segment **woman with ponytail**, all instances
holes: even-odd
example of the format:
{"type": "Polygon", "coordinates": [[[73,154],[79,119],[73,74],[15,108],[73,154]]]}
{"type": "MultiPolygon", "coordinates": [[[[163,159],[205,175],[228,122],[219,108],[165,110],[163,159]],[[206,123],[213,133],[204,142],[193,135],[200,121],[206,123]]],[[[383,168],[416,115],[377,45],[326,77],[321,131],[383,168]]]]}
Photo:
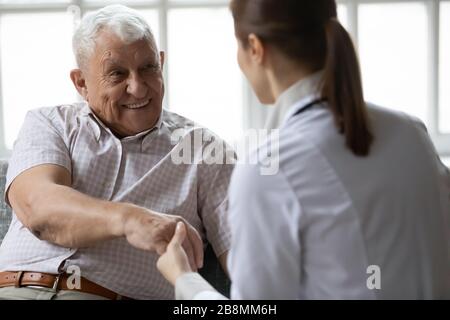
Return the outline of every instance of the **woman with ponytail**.
{"type": "MultiPolygon", "coordinates": [[[[450,297],[450,174],[440,161],[423,125],[410,116],[371,105],[364,101],[359,64],[350,36],[337,20],[335,0],[232,0],[230,5],[238,44],[238,64],[263,104],[276,104],[267,122],[267,128],[279,128],[279,140],[272,139],[262,144],[255,156],[263,154],[274,144],[279,146],[278,171],[270,175],[261,174],[260,165],[237,165],[229,189],[229,222],[232,238],[228,267],[232,282],[231,299],[433,299],[450,297]]],[[[204,280],[191,270],[181,245],[186,233],[184,225],[180,222],[172,240],[158,262],[159,271],[175,286],[177,299],[223,298],[204,280]]]]}

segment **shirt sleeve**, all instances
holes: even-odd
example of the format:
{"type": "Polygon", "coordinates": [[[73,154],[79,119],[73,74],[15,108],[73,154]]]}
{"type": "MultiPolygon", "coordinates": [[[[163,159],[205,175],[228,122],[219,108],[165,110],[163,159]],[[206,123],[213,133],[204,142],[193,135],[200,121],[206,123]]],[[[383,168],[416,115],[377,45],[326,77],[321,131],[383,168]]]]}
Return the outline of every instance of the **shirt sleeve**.
{"type": "Polygon", "coordinates": [[[181,276],[176,280],[175,287],[175,294],[177,300],[228,300],[227,298],[219,293],[203,278],[197,273],[188,273],[181,276]]]}
{"type": "MultiPolygon", "coordinates": [[[[200,216],[205,230],[208,241],[211,245],[217,257],[229,250],[230,244],[230,234],[228,222],[228,187],[234,167],[234,159],[235,153],[224,141],[215,136],[215,143],[218,148],[223,148],[220,161],[217,161],[206,156],[206,161],[201,164],[201,173],[199,179],[199,189],[198,196],[200,216]]],[[[204,150],[208,154],[208,145],[204,150]]]]}
{"type": "Polygon", "coordinates": [[[273,175],[262,175],[257,165],[238,165],[232,177],[230,187],[230,211],[229,216],[232,237],[232,241],[228,265],[232,282],[231,293],[231,299],[298,299],[301,276],[301,262],[300,223],[301,211],[297,198],[283,175],[280,171],[273,175]]]}
{"type": "Polygon", "coordinates": [[[62,166],[71,172],[71,162],[69,152],[62,136],[61,129],[52,121],[51,114],[38,109],[30,111],[27,114],[18,136],[14,144],[12,154],[9,163],[7,174],[7,179],[5,189],[5,200],[9,203],[6,195],[9,187],[16,177],[26,170],[38,165],[45,164],[53,164],[62,166]]]}

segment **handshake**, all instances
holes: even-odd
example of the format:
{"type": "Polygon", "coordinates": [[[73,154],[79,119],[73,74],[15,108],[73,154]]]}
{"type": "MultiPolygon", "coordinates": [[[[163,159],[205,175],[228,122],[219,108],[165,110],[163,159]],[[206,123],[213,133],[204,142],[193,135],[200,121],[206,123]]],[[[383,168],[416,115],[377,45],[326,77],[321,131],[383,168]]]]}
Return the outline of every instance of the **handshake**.
{"type": "Polygon", "coordinates": [[[183,273],[195,271],[203,267],[203,262],[204,252],[202,239],[196,229],[192,226],[182,217],[159,213],[135,206],[128,214],[124,226],[124,233],[127,240],[130,244],[137,248],[150,251],[156,251],[160,256],[157,262],[157,267],[166,279],[174,285],[176,278],[183,273]]]}

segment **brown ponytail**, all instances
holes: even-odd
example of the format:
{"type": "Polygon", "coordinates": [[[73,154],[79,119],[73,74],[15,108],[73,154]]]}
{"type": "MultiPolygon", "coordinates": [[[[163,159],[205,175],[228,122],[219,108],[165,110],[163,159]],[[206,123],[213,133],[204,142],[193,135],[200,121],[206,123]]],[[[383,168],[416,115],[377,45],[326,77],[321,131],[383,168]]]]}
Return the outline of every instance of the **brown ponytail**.
{"type": "Polygon", "coordinates": [[[310,67],[312,71],[324,70],[322,96],[327,99],[337,127],[339,132],[344,135],[347,147],[357,156],[368,156],[374,138],[370,130],[370,125],[364,100],[359,64],[355,49],[349,34],[337,20],[337,9],[335,0],[231,0],[230,7],[234,21],[236,37],[246,46],[249,34],[254,33],[265,43],[276,47],[288,57],[310,67]]]}
{"type": "Polygon", "coordinates": [[[322,95],[327,98],[331,110],[340,133],[344,134],[347,147],[351,149],[355,155],[362,156],[368,156],[373,138],[369,128],[369,122],[366,107],[364,100],[360,70],[357,56],[351,39],[348,33],[336,19],[332,18],[326,24],[325,30],[326,36],[327,50],[324,69],[325,74],[324,79],[322,95]]]}

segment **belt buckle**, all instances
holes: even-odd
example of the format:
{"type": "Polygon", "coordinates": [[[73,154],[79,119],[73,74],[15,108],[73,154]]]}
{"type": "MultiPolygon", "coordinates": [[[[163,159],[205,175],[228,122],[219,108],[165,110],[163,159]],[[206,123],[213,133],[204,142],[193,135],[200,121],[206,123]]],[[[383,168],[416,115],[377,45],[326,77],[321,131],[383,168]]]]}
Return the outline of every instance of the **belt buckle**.
{"type": "Polygon", "coordinates": [[[54,282],[52,288],[53,291],[56,292],[59,284],[61,274],[57,274],[54,282]]]}

